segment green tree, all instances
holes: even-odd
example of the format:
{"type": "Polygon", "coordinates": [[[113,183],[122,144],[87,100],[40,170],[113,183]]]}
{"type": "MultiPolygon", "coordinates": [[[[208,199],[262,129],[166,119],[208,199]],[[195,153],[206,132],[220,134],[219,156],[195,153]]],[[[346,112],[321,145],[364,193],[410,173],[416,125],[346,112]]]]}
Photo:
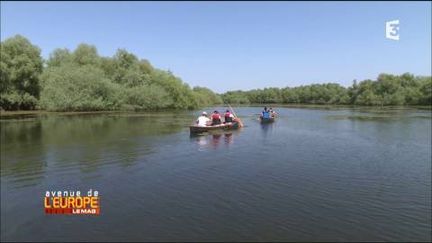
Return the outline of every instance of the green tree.
{"type": "Polygon", "coordinates": [[[212,105],[221,104],[223,103],[222,98],[209,89],[204,87],[200,87],[198,86],[193,88],[193,92],[198,104],[203,107],[207,107],[212,105]]]}
{"type": "Polygon", "coordinates": [[[430,76],[422,77],[407,73],[401,75],[381,74],[374,80],[354,81],[351,87],[346,88],[336,83],[314,84],[295,87],[254,89],[247,91],[229,91],[219,95],[204,87],[196,87],[192,89],[178,77],[171,72],[154,68],[149,61],[142,59],[124,49],[118,49],[113,57],[100,57],[95,46],[82,43],[72,52],[67,49],[57,49],[52,52],[44,67],[39,48],[33,45],[24,37],[17,35],[0,43],[0,108],[8,110],[21,109],[36,109],[39,104],[42,109],[66,111],[131,109],[138,110],[190,109],[224,103],[237,104],[264,103],[329,104],[379,105],[432,105],[432,82],[430,76]]]}
{"type": "Polygon", "coordinates": [[[166,71],[155,69],[151,75],[151,80],[152,84],[156,84],[162,87],[169,93],[172,98],[174,102],[171,108],[174,109],[193,109],[199,107],[198,101],[196,99],[191,88],[187,84],[183,83],[181,79],[173,75],[170,71],[166,71]]]}
{"type": "Polygon", "coordinates": [[[142,85],[137,87],[132,88],[128,88],[125,90],[127,94],[124,106],[127,107],[131,107],[135,110],[154,110],[165,109],[173,105],[173,100],[165,89],[157,85],[142,85]]]}
{"type": "Polygon", "coordinates": [[[222,96],[224,103],[231,104],[249,104],[251,103],[247,96],[247,92],[246,92],[238,90],[236,91],[229,91],[223,94],[222,95],[222,96]]]}
{"type": "Polygon", "coordinates": [[[73,58],[72,55],[69,50],[65,48],[66,49],[56,49],[50,54],[49,58],[46,63],[48,67],[60,66],[60,65],[73,62],[73,58]]]}
{"type": "Polygon", "coordinates": [[[313,104],[343,104],[366,105],[416,105],[423,104],[430,105],[431,101],[431,77],[417,77],[409,73],[405,73],[401,75],[380,74],[376,80],[365,80],[358,83],[355,79],[351,87],[346,88],[336,83],[317,84],[305,85],[292,88],[288,87],[280,89],[276,88],[255,89],[247,91],[230,91],[221,95],[224,102],[239,103],[290,103],[313,104]]]}
{"type": "MultiPolygon", "coordinates": [[[[45,109],[54,110],[102,110],[123,109],[146,110],[171,109],[192,109],[198,107],[201,96],[197,96],[187,84],[183,83],[181,79],[166,71],[154,69],[147,60],[140,60],[133,54],[123,49],[119,49],[113,57],[101,57],[97,54],[97,50],[93,45],[81,44],[71,53],[65,49],[57,49],[50,56],[43,77],[43,89],[41,103],[45,109]]],[[[216,98],[211,96],[205,98],[210,100],[216,98]]]]}
{"type": "Polygon", "coordinates": [[[39,81],[39,77],[42,71],[43,65],[43,61],[40,54],[40,49],[36,46],[31,44],[29,40],[22,36],[18,35],[7,39],[0,44],[0,51],[1,55],[0,62],[0,107],[7,110],[26,109],[36,109],[40,91],[39,81]]]}
{"type": "Polygon", "coordinates": [[[420,99],[419,97],[419,104],[426,105],[432,105],[432,78],[430,77],[419,77],[418,79],[420,84],[420,88],[419,89],[421,94],[422,94],[420,99]]]}
{"type": "Polygon", "coordinates": [[[100,58],[97,52],[96,46],[85,44],[84,43],[79,45],[78,46],[72,54],[73,62],[81,66],[88,65],[99,65],[100,58]]]}
{"type": "Polygon", "coordinates": [[[41,93],[40,105],[44,109],[52,111],[84,111],[113,110],[118,109],[123,102],[124,98],[120,92],[120,87],[106,78],[102,70],[96,67],[89,65],[81,66],[74,64],[66,64],[56,67],[51,67],[45,70],[42,76],[44,86],[41,93]]]}

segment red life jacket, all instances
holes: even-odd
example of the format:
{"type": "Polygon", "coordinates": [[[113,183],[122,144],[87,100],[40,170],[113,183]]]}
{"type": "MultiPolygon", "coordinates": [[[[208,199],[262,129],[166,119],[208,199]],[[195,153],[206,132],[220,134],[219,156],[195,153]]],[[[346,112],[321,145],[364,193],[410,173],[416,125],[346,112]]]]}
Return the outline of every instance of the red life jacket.
{"type": "Polygon", "coordinates": [[[230,112],[226,112],[224,116],[226,117],[230,117],[231,113],[230,112]]]}
{"type": "Polygon", "coordinates": [[[220,120],[221,118],[220,114],[218,114],[214,113],[213,115],[212,113],[212,120],[220,120]]]}

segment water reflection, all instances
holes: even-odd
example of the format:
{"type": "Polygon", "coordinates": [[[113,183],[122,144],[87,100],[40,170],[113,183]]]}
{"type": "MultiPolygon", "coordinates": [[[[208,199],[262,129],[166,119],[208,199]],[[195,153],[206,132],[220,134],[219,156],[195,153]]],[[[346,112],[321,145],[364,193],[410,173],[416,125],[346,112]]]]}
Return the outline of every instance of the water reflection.
{"type": "Polygon", "coordinates": [[[179,133],[190,119],[186,116],[180,116],[176,114],[163,114],[159,116],[135,113],[131,115],[124,114],[70,115],[66,116],[54,115],[37,117],[30,119],[1,119],[1,175],[11,182],[12,187],[25,187],[38,184],[43,181],[43,178],[51,173],[74,173],[78,171],[85,173],[94,173],[109,165],[117,164],[122,167],[127,167],[133,165],[151,153],[157,152],[160,146],[156,140],[166,134],[179,133]]]}
{"type": "Polygon", "coordinates": [[[199,146],[199,150],[201,151],[207,148],[217,149],[218,148],[223,144],[227,147],[234,143],[234,139],[233,132],[219,132],[221,133],[201,134],[192,134],[190,135],[191,141],[195,143],[199,146]]]}
{"type": "Polygon", "coordinates": [[[231,133],[227,133],[227,135],[226,133],[224,137],[225,139],[225,144],[232,144],[233,142],[233,134],[231,133]]]}
{"type": "Polygon", "coordinates": [[[4,122],[1,123],[1,141],[0,152],[1,176],[10,175],[8,174],[14,175],[13,181],[23,186],[30,186],[38,184],[42,181],[44,172],[44,163],[42,154],[46,151],[45,147],[40,145],[42,140],[43,128],[41,121],[30,121],[26,120],[21,122],[16,121],[4,122]],[[14,156],[10,156],[13,152],[14,156]]]}
{"type": "Polygon", "coordinates": [[[211,143],[213,148],[217,148],[219,146],[221,137],[222,137],[222,134],[213,134],[212,137],[212,143],[211,143]]]}
{"type": "Polygon", "coordinates": [[[269,134],[271,134],[273,129],[274,123],[260,123],[261,130],[264,136],[265,139],[269,134]]]}

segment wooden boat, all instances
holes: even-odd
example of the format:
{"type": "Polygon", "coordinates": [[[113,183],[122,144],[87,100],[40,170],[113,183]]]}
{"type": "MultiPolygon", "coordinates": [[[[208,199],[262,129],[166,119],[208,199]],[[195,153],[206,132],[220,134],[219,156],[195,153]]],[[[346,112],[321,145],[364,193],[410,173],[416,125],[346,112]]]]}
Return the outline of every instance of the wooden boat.
{"type": "Polygon", "coordinates": [[[260,117],[260,122],[263,123],[271,123],[275,121],[275,117],[266,118],[260,117]]]}
{"type": "Polygon", "coordinates": [[[203,126],[191,125],[190,128],[190,133],[201,133],[218,130],[234,130],[239,128],[242,126],[241,121],[233,121],[235,122],[223,124],[211,126],[203,126]]]}

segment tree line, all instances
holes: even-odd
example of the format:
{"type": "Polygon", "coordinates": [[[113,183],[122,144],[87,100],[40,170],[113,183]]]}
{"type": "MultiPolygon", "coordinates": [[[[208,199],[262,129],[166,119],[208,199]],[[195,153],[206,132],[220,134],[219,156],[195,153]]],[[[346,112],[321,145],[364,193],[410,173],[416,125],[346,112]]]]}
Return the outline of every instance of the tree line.
{"type": "Polygon", "coordinates": [[[224,102],[234,104],[270,104],[274,103],[283,104],[329,104],[352,105],[378,106],[399,105],[432,105],[432,81],[431,77],[415,76],[409,73],[400,75],[380,74],[376,80],[365,80],[358,83],[354,80],[353,85],[347,88],[335,83],[305,85],[297,87],[273,88],[256,89],[248,91],[229,91],[221,95],[224,102]]]}
{"type": "Polygon", "coordinates": [[[422,77],[407,73],[400,75],[380,74],[376,80],[354,81],[350,87],[344,87],[336,83],[306,85],[295,87],[257,89],[246,91],[229,91],[219,95],[204,87],[191,87],[169,71],[161,70],[154,67],[147,60],[141,59],[124,49],[120,49],[111,57],[103,57],[99,55],[95,46],[81,43],[73,52],[67,49],[57,49],[52,52],[47,60],[43,60],[40,49],[23,36],[17,35],[0,43],[1,54],[0,65],[0,109],[9,110],[23,110],[40,109],[54,111],[134,110],[192,109],[225,103],[232,104],[330,104],[379,106],[390,105],[432,105],[432,76],[422,77]]]}
{"type": "Polygon", "coordinates": [[[95,46],[81,43],[73,52],[66,49],[57,49],[52,52],[47,60],[42,59],[40,49],[23,36],[18,35],[1,42],[1,49],[0,75],[1,79],[0,90],[0,108],[7,110],[19,110],[40,109],[52,111],[87,111],[110,110],[150,110],[173,109],[190,109],[222,103],[221,97],[209,89],[202,87],[191,87],[169,71],[162,70],[155,68],[146,60],[140,59],[135,55],[123,49],[119,49],[113,57],[103,57],[99,55],[95,46]]]}

